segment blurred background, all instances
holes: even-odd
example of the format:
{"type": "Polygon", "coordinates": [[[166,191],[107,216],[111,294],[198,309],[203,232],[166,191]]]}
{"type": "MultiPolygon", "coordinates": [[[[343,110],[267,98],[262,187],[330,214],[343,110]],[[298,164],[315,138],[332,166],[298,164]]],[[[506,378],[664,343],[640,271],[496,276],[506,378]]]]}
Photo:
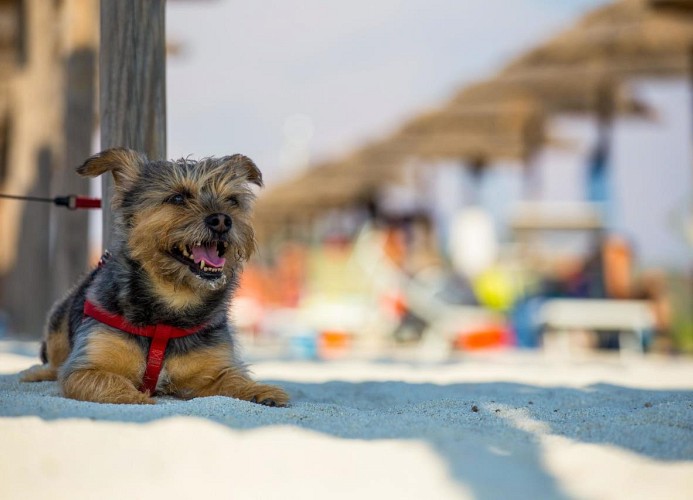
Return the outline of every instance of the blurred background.
{"type": "MultiPolygon", "coordinates": [[[[267,187],[259,193],[256,222],[259,250],[245,271],[232,313],[248,349],[302,359],[335,359],[343,356],[397,354],[443,358],[486,349],[618,350],[624,352],[693,353],[693,100],[693,1],[685,0],[512,0],[395,0],[322,2],[318,0],[260,2],[169,0],[166,10],[168,158],[244,153],[254,159],[263,172],[267,187]]],[[[74,167],[99,148],[98,71],[99,14],[96,0],[0,0],[0,193],[39,196],[100,193],[100,185],[76,177],[74,167]]],[[[0,337],[38,340],[47,308],[101,255],[101,215],[0,198],[0,337]]]]}

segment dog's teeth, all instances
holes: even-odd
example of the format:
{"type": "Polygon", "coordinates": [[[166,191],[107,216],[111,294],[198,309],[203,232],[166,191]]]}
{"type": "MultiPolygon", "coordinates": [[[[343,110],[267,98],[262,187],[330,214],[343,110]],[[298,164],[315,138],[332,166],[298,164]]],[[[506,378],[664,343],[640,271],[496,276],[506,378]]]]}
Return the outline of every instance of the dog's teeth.
{"type": "Polygon", "coordinates": [[[205,264],[204,260],[203,260],[199,262],[199,267],[202,269],[204,269],[204,264],[205,264]]]}

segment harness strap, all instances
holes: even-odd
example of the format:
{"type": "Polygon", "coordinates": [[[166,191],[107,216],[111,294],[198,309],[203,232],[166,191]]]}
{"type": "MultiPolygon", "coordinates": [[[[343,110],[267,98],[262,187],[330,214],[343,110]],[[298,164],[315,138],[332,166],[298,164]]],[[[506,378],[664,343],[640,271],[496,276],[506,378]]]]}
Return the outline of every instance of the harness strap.
{"type": "Polygon", "coordinates": [[[133,335],[143,336],[152,338],[148,353],[146,366],[142,383],[139,390],[143,392],[154,394],[163,363],[166,349],[169,339],[183,337],[195,334],[201,331],[206,325],[202,325],[191,328],[185,329],[163,324],[143,326],[136,326],[126,320],[123,316],[108,312],[104,310],[89,300],[85,300],[83,314],[108,326],[133,335]]]}

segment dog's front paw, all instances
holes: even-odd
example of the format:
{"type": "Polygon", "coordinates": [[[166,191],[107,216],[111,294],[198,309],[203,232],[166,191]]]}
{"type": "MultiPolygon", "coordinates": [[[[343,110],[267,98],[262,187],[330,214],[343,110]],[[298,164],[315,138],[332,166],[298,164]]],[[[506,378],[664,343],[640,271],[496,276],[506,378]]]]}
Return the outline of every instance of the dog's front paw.
{"type": "Polygon", "coordinates": [[[156,400],[150,396],[149,391],[139,392],[131,381],[120,375],[97,369],[75,370],[64,377],[61,383],[63,393],[66,397],[82,401],[113,404],[155,404],[156,400]]]}
{"type": "Polygon", "coordinates": [[[52,366],[44,364],[45,365],[36,365],[19,373],[21,382],[32,382],[53,381],[57,381],[57,370],[52,366]]]}
{"type": "Polygon", "coordinates": [[[251,402],[272,407],[287,407],[289,403],[289,397],[284,390],[274,386],[260,384],[256,384],[253,388],[254,395],[250,399],[251,402]]]}

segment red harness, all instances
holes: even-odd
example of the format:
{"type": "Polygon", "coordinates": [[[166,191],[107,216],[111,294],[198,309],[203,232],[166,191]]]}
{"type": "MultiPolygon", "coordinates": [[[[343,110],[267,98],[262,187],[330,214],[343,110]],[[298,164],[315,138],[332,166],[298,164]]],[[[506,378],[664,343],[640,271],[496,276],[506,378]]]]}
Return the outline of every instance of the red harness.
{"type": "Polygon", "coordinates": [[[122,316],[105,311],[87,299],[84,304],[84,314],[106,325],[130,334],[153,338],[148,352],[147,363],[142,383],[139,390],[143,392],[149,391],[150,395],[154,393],[163,362],[166,348],[169,339],[183,337],[195,334],[201,331],[205,325],[184,329],[162,324],[139,327],[130,323],[122,316]]]}

